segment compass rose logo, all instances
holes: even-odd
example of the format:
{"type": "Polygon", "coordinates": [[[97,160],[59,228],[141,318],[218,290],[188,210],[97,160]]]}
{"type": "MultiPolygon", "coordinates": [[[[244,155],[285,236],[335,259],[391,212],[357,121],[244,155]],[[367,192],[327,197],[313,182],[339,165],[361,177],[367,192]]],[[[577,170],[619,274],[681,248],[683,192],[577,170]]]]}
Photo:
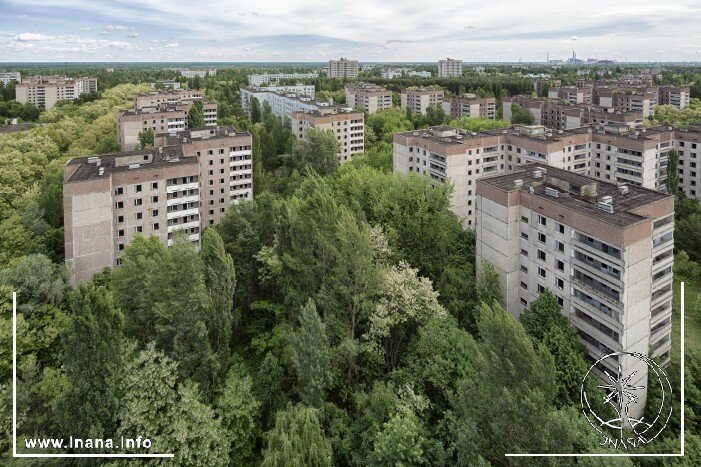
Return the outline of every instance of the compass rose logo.
{"type": "Polygon", "coordinates": [[[591,426],[599,432],[603,437],[602,445],[610,444],[615,448],[622,447],[626,448],[648,443],[660,434],[665,427],[671,415],[672,407],[672,392],[671,385],[665,373],[654,361],[639,353],[617,352],[604,356],[592,365],[583,380],[581,390],[581,403],[584,414],[591,426]],[[659,385],[661,392],[661,403],[654,419],[647,420],[644,415],[639,418],[632,416],[630,412],[639,413],[643,410],[631,411],[631,407],[640,404],[647,386],[630,384],[638,372],[633,370],[630,374],[625,374],[621,367],[620,362],[624,356],[632,357],[640,360],[648,366],[648,381],[650,385],[659,385]],[[595,412],[591,405],[590,396],[586,391],[587,382],[588,378],[596,378],[596,387],[603,390],[604,394],[603,401],[614,409],[616,416],[611,419],[605,419],[595,412]],[[599,364],[608,359],[613,360],[618,370],[614,372],[599,364]],[[604,382],[592,370],[596,367],[603,368],[604,382]],[[609,435],[615,433],[615,438],[609,435]]]}

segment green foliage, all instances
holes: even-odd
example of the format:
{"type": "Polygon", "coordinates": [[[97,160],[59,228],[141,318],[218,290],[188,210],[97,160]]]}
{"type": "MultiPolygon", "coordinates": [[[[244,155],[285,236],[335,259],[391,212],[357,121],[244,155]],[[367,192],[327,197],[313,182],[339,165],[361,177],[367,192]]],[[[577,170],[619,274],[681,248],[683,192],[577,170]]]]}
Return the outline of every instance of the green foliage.
{"type": "Polygon", "coordinates": [[[297,385],[301,401],[304,405],[320,408],[324,399],[326,387],[331,383],[329,352],[324,325],[319,317],[314,303],[311,299],[302,307],[299,319],[300,327],[291,337],[290,342],[292,350],[292,356],[297,377],[297,385]]]}
{"type": "Polygon", "coordinates": [[[535,122],[535,118],[529,110],[524,108],[517,104],[511,104],[511,124],[520,124],[533,125],[535,122]]]}
{"type": "Polygon", "coordinates": [[[383,428],[375,439],[374,448],[369,458],[368,466],[386,466],[390,465],[401,466],[413,466],[424,465],[424,457],[423,446],[427,440],[422,436],[417,417],[412,414],[404,415],[395,414],[389,421],[384,424],[383,428]]]}
{"type": "Polygon", "coordinates": [[[676,196],[679,191],[679,175],[678,177],[679,152],[673,147],[668,153],[667,177],[666,184],[667,188],[667,192],[671,194],[676,196]]]}
{"type": "Polygon", "coordinates": [[[325,437],[321,425],[321,415],[318,409],[307,407],[302,405],[289,406],[284,410],[277,413],[274,428],[266,434],[267,443],[263,455],[262,467],[309,467],[330,466],[332,453],[329,441],[325,437]]]}
{"type": "Polygon", "coordinates": [[[188,116],[188,129],[204,127],[203,103],[202,99],[195,99],[189,111],[188,116]]]}
{"type": "Polygon", "coordinates": [[[242,366],[233,366],[229,371],[223,386],[221,394],[216,401],[216,410],[217,416],[221,423],[225,439],[229,440],[228,452],[230,465],[250,465],[254,452],[255,440],[258,435],[258,419],[260,404],[255,398],[252,391],[253,385],[252,378],[242,366]]]}
{"type": "MultiPolygon", "coordinates": [[[[138,134],[138,139],[140,143],[140,148],[143,149],[154,146],[154,142],[155,136],[154,130],[150,128],[142,131],[138,134]]],[[[192,118],[192,113],[189,117],[192,118]]]]}
{"type": "Polygon", "coordinates": [[[250,103],[249,102],[250,108],[250,121],[255,124],[261,121],[261,109],[259,101],[256,97],[252,97],[250,103]]]}
{"type": "Polygon", "coordinates": [[[105,288],[92,285],[82,285],[73,293],[69,327],[62,335],[64,347],[63,366],[68,384],[65,391],[60,395],[55,404],[56,416],[61,433],[81,438],[98,438],[111,437],[116,430],[118,406],[117,383],[122,367],[123,345],[123,318],[121,313],[114,308],[111,296],[105,288]]]}
{"type": "Polygon", "coordinates": [[[459,128],[473,132],[479,132],[487,130],[505,128],[510,124],[502,120],[492,120],[481,117],[462,117],[459,119],[453,119],[448,124],[449,126],[459,128]]]}
{"type": "Polygon", "coordinates": [[[341,148],[339,143],[333,133],[329,130],[323,130],[315,128],[307,128],[304,138],[295,142],[292,148],[292,153],[288,156],[284,158],[284,164],[288,171],[299,170],[300,172],[308,167],[312,169],[321,176],[327,175],[335,171],[339,165],[339,155],[341,148]]]}
{"type": "Polygon", "coordinates": [[[223,242],[216,230],[209,228],[204,231],[201,238],[201,247],[200,256],[203,264],[204,280],[211,304],[210,313],[206,320],[211,348],[217,356],[221,379],[226,373],[230,352],[230,343],[233,329],[238,323],[238,317],[234,315],[233,304],[236,285],[236,279],[233,259],[225,251],[223,242]]]}
{"type": "Polygon", "coordinates": [[[690,260],[689,256],[685,251],[681,251],[674,256],[674,268],[675,276],[681,280],[692,281],[692,282],[701,280],[701,265],[695,262],[690,260]]]}

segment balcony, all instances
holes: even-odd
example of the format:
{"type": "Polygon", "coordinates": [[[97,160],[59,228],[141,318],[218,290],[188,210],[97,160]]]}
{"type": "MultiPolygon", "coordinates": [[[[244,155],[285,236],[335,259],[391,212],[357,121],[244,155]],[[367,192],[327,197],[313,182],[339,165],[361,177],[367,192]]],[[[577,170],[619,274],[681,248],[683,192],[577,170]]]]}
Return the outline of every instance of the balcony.
{"type": "Polygon", "coordinates": [[[607,290],[597,283],[593,281],[589,281],[581,277],[577,277],[575,276],[572,281],[587,292],[591,293],[607,302],[612,304],[617,307],[622,308],[623,304],[616,296],[612,295],[614,293],[618,295],[619,292],[607,290]]]}
{"type": "Polygon", "coordinates": [[[191,209],[187,209],[179,211],[172,211],[167,213],[167,220],[185,217],[191,215],[197,215],[198,213],[198,208],[189,208],[191,209]]]}
{"type": "Polygon", "coordinates": [[[190,196],[185,196],[178,198],[168,199],[167,202],[167,206],[172,206],[174,205],[187,203],[191,202],[195,202],[199,201],[199,195],[192,195],[190,196]]]}
{"type": "Polygon", "coordinates": [[[198,189],[198,182],[193,182],[191,183],[182,184],[178,185],[178,184],[169,185],[166,187],[167,193],[171,193],[179,191],[183,191],[193,189],[198,189]]]}

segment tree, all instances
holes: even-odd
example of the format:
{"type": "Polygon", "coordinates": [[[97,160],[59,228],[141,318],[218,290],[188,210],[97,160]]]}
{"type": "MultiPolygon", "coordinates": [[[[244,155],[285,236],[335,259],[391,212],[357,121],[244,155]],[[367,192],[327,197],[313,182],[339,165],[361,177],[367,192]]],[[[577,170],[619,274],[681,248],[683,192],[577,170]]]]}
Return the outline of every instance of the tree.
{"type": "Polygon", "coordinates": [[[305,405],[321,408],[324,398],[326,388],[331,382],[331,377],[329,357],[329,352],[324,325],[319,317],[314,303],[310,298],[307,304],[303,306],[299,317],[300,327],[291,337],[290,341],[293,362],[297,376],[297,385],[301,401],[305,405]]]}
{"type": "Polygon", "coordinates": [[[276,414],[275,427],[266,434],[266,447],[263,453],[262,467],[306,467],[330,466],[332,453],[330,444],[324,435],[321,425],[321,414],[319,410],[302,405],[290,406],[276,414]]]}
{"type": "Polygon", "coordinates": [[[341,148],[339,143],[333,133],[329,130],[323,130],[311,127],[306,130],[304,138],[295,142],[292,149],[292,154],[285,159],[286,165],[290,170],[297,169],[301,171],[308,166],[321,176],[327,175],[335,171],[339,166],[339,155],[341,148]]]}
{"type": "Polygon", "coordinates": [[[261,122],[262,113],[259,101],[256,97],[252,97],[249,104],[250,106],[250,119],[253,124],[261,122]]]}
{"type": "MultiPolygon", "coordinates": [[[[139,132],[138,137],[140,144],[140,148],[143,149],[154,146],[154,141],[155,135],[154,130],[150,128],[139,132]]],[[[190,119],[193,117],[191,112],[190,119]]]]}
{"type": "Polygon", "coordinates": [[[219,361],[220,375],[226,374],[230,352],[230,344],[233,326],[237,325],[233,309],[236,282],[235,271],[232,257],[225,252],[223,241],[215,229],[207,228],[202,235],[200,256],[202,260],[204,273],[204,281],[211,303],[210,316],[206,317],[206,322],[211,346],[219,361]]]}
{"type": "Polygon", "coordinates": [[[673,147],[668,153],[667,178],[667,192],[675,196],[679,193],[679,176],[678,172],[679,156],[679,152],[673,147]]]}
{"type": "Polygon", "coordinates": [[[194,100],[189,112],[188,117],[188,129],[203,127],[204,126],[203,103],[201,98],[194,100]]]}
{"type": "Polygon", "coordinates": [[[369,466],[413,466],[424,465],[424,455],[423,446],[427,440],[421,435],[419,422],[416,416],[410,413],[404,415],[396,414],[384,425],[382,431],[378,433],[375,439],[373,452],[369,455],[369,466]]]}
{"type": "Polygon", "coordinates": [[[81,438],[96,438],[111,437],[116,430],[118,407],[117,385],[122,366],[121,360],[123,353],[122,340],[123,316],[114,307],[111,296],[105,288],[81,284],[73,295],[69,326],[62,336],[64,345],[63,364],[69,386],[56,402],[55,409],[59,426],[63,434],[81,438]]]}
{"type": "Polygon", "coordinates": [[[535,123],[535,118],[529,110],[524,108],[517,104],[511,104],[511,124],[522,124],[531,125],[535,123]]]}
{"type": "Polygon", "coordinates": [[[260,404],[253,395],[252,390],[253,383],[251,377],[242,366],[233,366],[229,371],[222,389],[221,395],[216,399],[216,411],[226,438],[229,442],[229,459],[230,465],[250,465],[255,445],[255,440],[259,430],[258,421],[260,404]]]}
{"type": "Polygon", "coordinates": [[[418,276],[418,270],[410,267],[407,263],[402,261],[398,266],[389,266],[385,268],[376,309],[369,317],[369,329],[365,336],[374,351],[383,355],[388,370],[392,370],[398,366],[400,356],[403,352],[409,337],[416,327],[432,317],[445,317],[446,313],[437,300],[438,294],[433,290],[431,280],[418,276]]]}

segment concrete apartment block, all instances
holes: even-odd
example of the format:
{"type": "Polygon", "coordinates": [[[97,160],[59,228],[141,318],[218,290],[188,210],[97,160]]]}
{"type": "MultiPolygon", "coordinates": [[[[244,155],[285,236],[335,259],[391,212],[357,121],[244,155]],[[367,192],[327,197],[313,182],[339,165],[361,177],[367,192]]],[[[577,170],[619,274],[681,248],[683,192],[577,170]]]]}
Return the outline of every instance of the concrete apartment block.
{"type": "Polygon", "coordinates": [[[25,77],[22,83],[16,85],[16,101],[20,103],[30,102],[38,107],[48,109],[52,108],[59,100],[69,99],[70,100],[78,98],[81,94],[90,92],[97,91],[97,78],[68,78],[61,76],[34,76],[32,77],[25,77]]]}
{"type": "MultiPolygon", "coordinates": [[[[672,196],[644,188],[607,183],[542,164],[530,164],[518,168],[511,173],[482,179],[477,182],[476,224],[477,246],[477,268],[481,269],[483,260],[490,262],[499,274],[504,307],[517,318],[545,289],[550,289],[556,296],[564,314],[571,322],[592,363],[604,356],[617,351],[637,352],[661,359],[664,366],[670,361],[671,338],[674,201],[672,196]]],[[[623,357],[619,363],[627,375],[637,370],[632,384],[646,385],[647,366],[634,358],[623,357]]],[[[594,368],[595,373],[603,378],[604,372],[617,373],[616,362],[609,358],[594,368]]]]}
{"type": "Polygon", "coordinates": [[[463,70],[463,65],[462,60],[457,60],[449,58],[445,60],[438,60],[438,77],[461,77],[463,70]]]}
{"type": "Polygon", "coordinates": [[[255,87],[251,86],[240,90],[241,102],[241,107],[246,113],[249,119],[251,118],[251,102],[254,97],[258,100],[261,110],[264,103],[267,102],[270,106],[273,114],[281,118],[290,118],[292,113],[296,111],[314,110],[332,106],[328,102],[314,99],[313,95],[309,96],[311,91],[308,86],[300,86],[260,87],[255,87]]]}
{"type": "Polygon", "coordinates": [[[480,98],[473,94],[464,94],[463,96],[457,97],[443,98],[442,105],[445,113],[455,118],[468,117],[479,117],[494,120],[496,113],[496,99],[491,97],[485,98],[480,98]]]}
{"type": "Polygon", "coordinates": [[[63,193],[66,261],[74,270],[73,283],[87,281],[95,273],[106,267],[118,267],[126,244],[133,240],[136,235],[156,235],[164,245],[171,246],[175,230],[183,230],[191,242],[199,244],[200,232],[207,226],[218,223],[229,204],[252,198],[252,139],[250,134],[238,132],[232,127],[205,127],[170,135],[166,133],[157,135],[155,148],[71,159],[64,167],[63,193]]]}
{"type": "Polygon", "coordinates": [[[330,60],[328,70],[328,78],[357,78],[359,71],[359,65],[357,60],[348,60],[344,57],[339,60],[330,60]]]}
{"type": "Polygon", "coordinates": [[[21,77],[21,73],[19,72],[0,72],[0,82],[2,82],[4,86],[7,86],[11,81],[15,81],[18,85],[22,82],[21,77]]]}
{"type": "Polygon", "coordinates": [[[319,73],[279,73],[275,74],[264,74],[248,75],[249,85],[254,86],[260,86],[270,82],[276,82],[285,79],[297,80],[304,79],[314,79],[319,77],[319,73]]]}
{"type": "Polygon", "coordinates": [[[346,85],[345,88],[346,104],[365,111],[369,114],[373,114],[380,110],[392,108],[392,92],[380,86],[374,84],[358,82],[346,85]]]}
{"type": "Polygon", "coordinates": [[[443,106],[444,91],[440,89],[419,88],[413,87],[405,89],[401,93],[401,109],[404,110],[408,107],[412,113],[426,115],[428,107],[432,105],[437,106],[443,106]]]}
{"type": "Polygon", "coordinates": [[[354,111],[349,107],[334,106],[334,107],[320,108],[316,110],[298,111],[292,113],[291,129],[298,140],[304,138],[307,128],[315,128],[331,131],[340,144],[339,159],[340,163],[348,162],[353,156],[364,152],[364,112],[354,111]]]}

